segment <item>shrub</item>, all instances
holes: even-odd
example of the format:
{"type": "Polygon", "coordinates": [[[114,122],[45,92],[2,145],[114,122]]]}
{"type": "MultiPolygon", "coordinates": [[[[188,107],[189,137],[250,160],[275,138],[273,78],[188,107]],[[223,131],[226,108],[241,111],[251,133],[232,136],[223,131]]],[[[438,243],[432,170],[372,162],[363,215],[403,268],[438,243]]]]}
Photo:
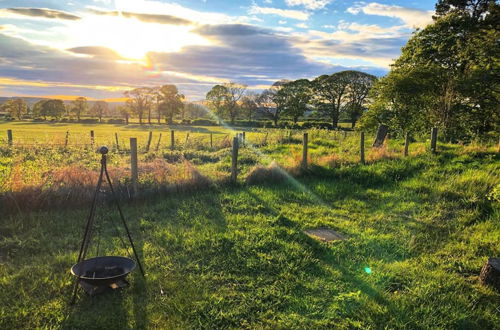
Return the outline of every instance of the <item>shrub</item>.
{"type": "Polygon", "coordinates": [[[216,126],[218,125],[216,121],[211,120],[207,119],[193,119],[195,120],[191,120],[191,125],[200,126],[216,126]]]}
{"type": "Polygon", "coordinates": [[[91,124],[98,123],[99,121],[98,119],[94,118],[84,118],[86,119],[82,119],[78,122],[86,124],[91,124]]]}
{"type": "Polygon", "coordinates": [[[107,122],[109,124],[124,124],[126,120],[122,119],[110,118],[112,119],[108,119],[107,122]]]}
{"type": "Polygon", "coordinates": [[[254,184],[274,182],[281,182],[287,180],[287,174],[277,163],[273,161],[269,166],[265,167],[261,165],[257,165],[251,170],[246,179],[246,183],[250,184],[254,184]]]}

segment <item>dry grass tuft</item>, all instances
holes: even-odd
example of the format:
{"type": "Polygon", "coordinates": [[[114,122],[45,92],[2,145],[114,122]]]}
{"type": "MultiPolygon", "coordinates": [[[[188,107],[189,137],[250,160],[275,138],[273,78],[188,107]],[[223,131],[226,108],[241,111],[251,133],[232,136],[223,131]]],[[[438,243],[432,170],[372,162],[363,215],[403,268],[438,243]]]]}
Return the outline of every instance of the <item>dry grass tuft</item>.
{"type": "Polygon", "coordinates": [[[392,159],[397,158],[398,155],[392,151],[388,150],[387,144],[385,144],[378,148],[371,148],[369,152],[367,153],[366,160],[367,163],[373,163],[379,160],[386,159],[392,159]]]}
{"type": "Polygon", "coordinates": [[[277,163],[273,161],[269,166],[265,167],[261,165],[255,166],[250,172],[246,178],[246,183],[251,184],[256,184],[270,182],[281,182],[286,180],[287,176],[285,170],[280,167],[277,163]]]}
{"type": "Polygon", "coordinates": [[[341,158],[338,154],[331,154],[319,158],[316,162],[320,165],[324,165],[331,168],[338,168],[346,163],[346,161],[341,158]]]}

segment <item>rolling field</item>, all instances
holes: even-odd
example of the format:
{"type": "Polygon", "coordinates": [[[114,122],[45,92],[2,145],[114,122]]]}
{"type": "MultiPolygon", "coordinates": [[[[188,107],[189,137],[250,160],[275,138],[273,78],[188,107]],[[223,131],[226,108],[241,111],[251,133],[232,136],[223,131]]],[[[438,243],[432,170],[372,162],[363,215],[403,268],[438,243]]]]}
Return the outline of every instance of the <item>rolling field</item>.
{"type": "MultiPolygon", "coordinates": [[[[427,152],[428,140],[411,143],[409,157],[402,157],[403,141],[390,139],[382,149],[369,149],[373,136],[367,136],[367,165],[359,165],[359,136],[357,132],[346,133],[309,129],[310,168],[306,171],[298,171],[302,150],[301,131],[273,130],[247,130],[247,145],[240,150],[239,178],[235,186],[224,183],[229,175],[231,146],[223,141],[209,146],[206,139],[212,132],[220,141],[236,132],[214,127],[175,127],[177,137],[175,150],[170,150],[169,139],[157,150],[144,151],[149,129],[158,137],[160,129],[103,125],[59,125],[2,123],[0,127],[0,136],[9,128],[14,130],[14,147],[0,146],[1,194],[7,207],[0,217],[0,328],[95,328],[229,328],[437,328],[493,329],[500,323],[500,293],[479,284],[478,275],[486,259],[500,254],[500,199],[499,154],[494,147],[440,144],[437,156],[427,152]],[[88,209],[87,199],[95,183],[99,157],[87,142],[65,147],[52,142],[57,135],[63,139],[67,130],[86,139],[91,128],[95,131],[96,145],[106,143],[112,147],[109,167],[116,185],[122,190],[129,186],[129,152],[112,145],[115,131],[125,138],[139,137],[140,153],[139,158],[141,199],[124,205],[124,211],[147,273],[144,279],[137,270],[130,276],[131,288],[91,298],[80,293],[77,305],[69,306],[73,279],[68,270],[75,263],[88,209]],[[311,238],[303,230],[329,227],[344,236],[345,240],[328,243],[311,238]],[[274,161],[292,175],[278,178],[259,172],[274,161]],[[40,142],[29,146],[15,145],[20,135],[40,142]],[[184,141],[188,131],[193,141],[184,141]],[[175,184],[177,189],[161,190],[175,184]]],[[[88,255],[129,255],[120,239],[125,234],[115,226],[119,218],[115,210],[103,204],[98,213],[97,237],[88,255]]]]}

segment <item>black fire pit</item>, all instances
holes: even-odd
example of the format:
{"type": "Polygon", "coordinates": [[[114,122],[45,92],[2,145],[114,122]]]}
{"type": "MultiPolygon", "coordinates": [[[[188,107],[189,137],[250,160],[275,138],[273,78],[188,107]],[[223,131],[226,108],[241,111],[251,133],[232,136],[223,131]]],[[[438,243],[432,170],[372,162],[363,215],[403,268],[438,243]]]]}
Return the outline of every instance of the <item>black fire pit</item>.
{"type": "Polygon", "coordinates": [[[71,273],[79,278],[79,280],[94,286],[101,286],[117,282],[120,280],[124,280],[127,275],[137,266],[134,260],[125,257],[115,256],[103,256],[84,260],[74,265],[71,269],[71,273]]]}

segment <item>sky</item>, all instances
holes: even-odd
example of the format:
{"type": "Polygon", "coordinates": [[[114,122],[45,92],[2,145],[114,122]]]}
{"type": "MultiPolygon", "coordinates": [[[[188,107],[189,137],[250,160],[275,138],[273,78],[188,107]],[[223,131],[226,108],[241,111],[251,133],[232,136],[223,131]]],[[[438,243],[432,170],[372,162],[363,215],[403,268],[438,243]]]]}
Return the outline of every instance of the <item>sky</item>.
{"type": "Polygon", "coordinates": [[[124,91],[137,87],[149,87],[174,83],[189,101],[201,100],[214,84],[233,82],[247,85],[249,90],[258,91],[266,88],[279,79],[311,78],[344,70],[359,70],[379,76],[386,74],[391,63],[400,55],[401,49],[416,28],[422,28],[432,22],[435,1],[378,0],[374,2],[334,0],[111,0],[0,0],[0,96],[56,96],[69,99],[73,96],[85,96],[91,99],[109,99],[122,97],[124,91]]]}

